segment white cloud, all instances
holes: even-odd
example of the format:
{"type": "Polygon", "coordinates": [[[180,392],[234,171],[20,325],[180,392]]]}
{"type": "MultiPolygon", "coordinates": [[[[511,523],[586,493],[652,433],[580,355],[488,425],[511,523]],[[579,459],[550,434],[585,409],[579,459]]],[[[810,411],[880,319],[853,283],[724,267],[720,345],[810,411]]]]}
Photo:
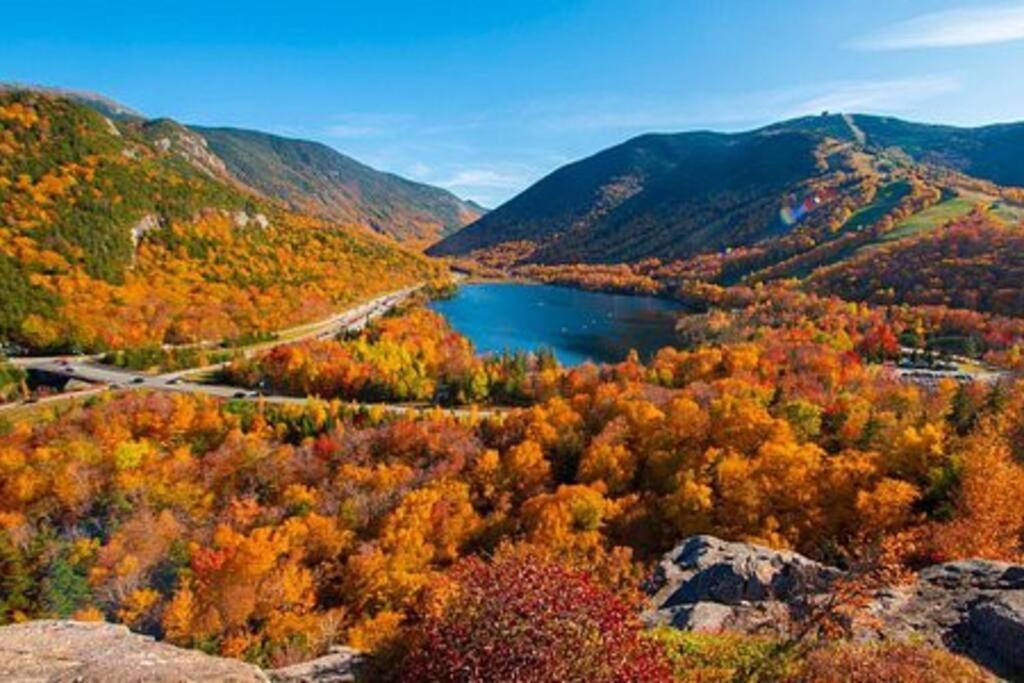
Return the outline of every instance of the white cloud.
{"type": "Polygon", "coordinates": [[[451,189],[472,188],[503,189],[512,189],[521,187],[526,179],[522,173],[504,171],[491,168],[469,168],[460,170],[449,176],[435,181],[438,184],[451,189]]]}
{"type": "Polygon", "coordinates": [[[409,126],[409,121],[407,117],[391,114],[359,113],[351,113],[335,116],[335,122],[324,127],[323,134],[328,138],[357,138],[374,137],[394,133],[409,126]]]}
{"type": "Polygon", "coordinates": [[[754,126],[825,110],[853,112],[894,113],[906,111],[931,98],[960,90],[962,85],[958,74],[925,74],[910,77],[874,80],[838,81],[735,93],[691,93],[676,103],[664,101],[626,101],[619,98],[596,99],[589,101],[560,101],[535,103],[523,120],[534,121],[540,131],[566,133],[603,131],[620,136],[655,131],[691,130],[702,126],[722,130],[748,129],[754,126]]]}
{"type": "Polygon", "coordinates": [[[804,93],[801,98],[786,109],[782,115],[785,118],[827,110],[842,112],[872,112],[879,113],[903,111],[934,97],[959,90],[961,86],[959,78],[948,74],[940,74],[879,81],[854,81],[826,84],[816,93],[804,93]]]}
{"type": "Polygon", "coordinates": [[[421,161],[415,161],[408,166],[408,175],[413,178],[420,179],[429,177],[432,171],[431,166],[421,161]]]}
{"type": "Polygon", "coordinates": [[[554,131],[630,130],[635,129],[657,130],[682,128],[694,125],[695,119],[682,112],[656,106],[650,108],[636,107],[615,111],[588,107],[585,112],[559,114],[543,120],[541,125],[554,131]]]}
{"type": "Polygon", "coordinates": [[[514,162],[490,165],[486,164],[465,165],[450,164],[445,168],[418,179],[436,186],[443,187],[460,196],[472,199],[488,207],[497,206],[535,181],[549,169],[531,164],[514,162]]]}
{"type": "Polygon", "coordinates": [[[1024,5],[1019,4],[955,9],[921,15],[889,26],[875,33],[857,39],[850,43],[850,47],[863,50],[876,51],[967,46],[1000,43],[1024,39],[1024,5]]]}
{"type": "Polygon", "coordinates": [[[417,137],[441,137],[482,127],[485,122],[479,115],[469,115],[461,119],[449,119],[439,122],[426,123],[420,116],[393,113],[351,112],[334,116],[332,121],[321,130],[323,136],[334,138],[399,137],[413,135],[417,137]]]}
{"type": "Polygon", "coordinates": [[[345,124],[337,124],[329,126],[325,129],[325,134],[330,137],[335,138],[352,138],[367,137],[380,134],[383,130],[376,127],[345,124]]]}

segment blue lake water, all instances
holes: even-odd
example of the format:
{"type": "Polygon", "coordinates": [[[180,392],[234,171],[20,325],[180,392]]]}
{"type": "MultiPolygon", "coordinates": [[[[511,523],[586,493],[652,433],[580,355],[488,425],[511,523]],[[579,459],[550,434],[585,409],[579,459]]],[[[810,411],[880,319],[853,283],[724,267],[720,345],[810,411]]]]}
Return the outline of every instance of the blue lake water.
{"type": "Polygon", "coordinates": [[[557,286],[516,283],[463,284],[453,298],[430,303],[432,308],[446,317],[454,328],[472,340],[478,352],[499,352],[503,350],[534,351],[542,347],[551,348],[562,365],[575,365],[588,360],[596,362],[617,362],[623,360],[631,349],[636,349],[645,360],[662,347],[677,344],[673,325],[684,308],[678,303],[658,298],[597,293],[557,286]]]}

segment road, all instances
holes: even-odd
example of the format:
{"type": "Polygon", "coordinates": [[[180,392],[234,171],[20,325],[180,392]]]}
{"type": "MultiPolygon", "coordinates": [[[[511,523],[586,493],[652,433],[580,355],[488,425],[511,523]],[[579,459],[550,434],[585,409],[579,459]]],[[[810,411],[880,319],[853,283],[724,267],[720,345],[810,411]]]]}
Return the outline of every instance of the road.
{"type": "MultiPolygon", "coordinates": [[[[274,340],[232,349],[248,356],[259,351],[285,343],[292,343],[315,339],[329,339],[346,330],[360,330],[372,319],[384,314],[425,286],[422,283],[388,293],[319,321],[278,331],[274,340]]],[[[111,368],[95,364],[103,354],[43,357],[39,356],[10,357],[7,361],[24,369],[59,369],[59,362],[89,363],[97,369],[111,368]]],[[[200,368],[193,368],[163,375],[167,378],[184,375],[208,369],[215,369],[224,364],[219,364],[200,368]]],[[[164,349],[191,348],[201,346],[214,346],[215,342],[203,342],[194,344],[164,345],[164,349]]],[[[84,377],[77,377],[86,381],[91,381],[84,377]]],[[[62,371],[57,374],[71,375],[62,371]]],[[[102,378],[96,381],[108,381],[102,378]]]]}
{"type": "MultiPolygon", "coordinates": [[[[95,393],[110,388],[137,390],[152,390],[185,393],[198,393],[226,399],[262,400],[269,403],[286,404],[304,404],[307,399],[290,396],[258,393],[241,387],[200,383],[185,379],[190,374],[219,369],[228,363],[171,372],[158,375],[150,375],[112,367],[98,363],[98,356],[56,357],[23,357],[11,359],[12,363],[26,370],[34,370],[85,382],[96,386],[85,390],[58,394],[39,399],[38,403],[51,403],[95,393]]],[[[407,299],[424,285],[420,284],[386,294],[321,321],[280,332],[278,341],[256,344],[239,350],[245,357],[284,343],[289,344],[314,339],[327,339],[347,331],[357,331],[363,329],[369,321],[384,314],[407,299]]],[[[356,407],[378,408],[397,413],[417,413],[434,408],[424,405],[355,403],[356,407]]],[[[475,412],[469,409],[448,409],[448,414],[469,415],[475,412]]],[[[0,412],[26,404],[20,402],[0,405],[0,412]]],[[[476,415],[483,415],[493,411],[477,410],[476,415]]]]}
{"type": "MultiPolygon", "coordinates": [[[[290,344],[315,339],[325,340],[333,338],[343,332],[361,330],[373,319],[383,315],[407,299],[422,288],[424,284],[419,284],[386,294],[320,321],[280,331],[275,340],[251,345],[237,350],[245,357],[250,357],[256,353],[283,344],[290,344]]],[[[218,370],[228,365],[230,361],[197,368],[185,369],[158,376],[166,380],[181,378],[198,372],[218,370]]]]}

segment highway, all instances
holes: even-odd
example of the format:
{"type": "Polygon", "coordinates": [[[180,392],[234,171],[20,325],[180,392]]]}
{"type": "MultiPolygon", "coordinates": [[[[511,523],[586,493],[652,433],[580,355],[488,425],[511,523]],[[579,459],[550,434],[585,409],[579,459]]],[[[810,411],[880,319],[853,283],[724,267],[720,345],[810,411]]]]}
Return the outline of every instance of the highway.
{"type": "MultiPolygon", "coordinates": [[[[100,364],[95,354],[70,357],[21,357],[9,359],[12,363],[26,370],[34,370],[85,382],[95,386],[85,390],[58,394],[39,399],[37,403],[51,403],[96,393],[107,389],[148,390],[203,394],[226,399],[262,400],[269,403],[288,404],[304,404],[308,399],[284,395],[266,394],[239,387],[196,382],[187,379],[188,375],[221,369],[225,363],[155,375],[151,375],[100,364]]],[[[256,344],[238,350],[246,357],[281,344],[290,344],[312,339],[329,339],[343,332],[361,330],[373,319],[386,313],[410,297],[424,285],[420,284],[386,294],[318,322],[280,332],[281,340],[256,344]]],[[[355,403],[356,407],[376,407],[395,413],[417,413],[434,408],[428,405],[355,403]]],[[[447,409],[447,413],[457,415],[469,415],[474,412],[469,409],[447,409]]],[[[0,405],[0,413],[26,403],[24,401],[0,405]]],[[[494,411],[480,410],[475,414],[484,415],[494,411]]]]}

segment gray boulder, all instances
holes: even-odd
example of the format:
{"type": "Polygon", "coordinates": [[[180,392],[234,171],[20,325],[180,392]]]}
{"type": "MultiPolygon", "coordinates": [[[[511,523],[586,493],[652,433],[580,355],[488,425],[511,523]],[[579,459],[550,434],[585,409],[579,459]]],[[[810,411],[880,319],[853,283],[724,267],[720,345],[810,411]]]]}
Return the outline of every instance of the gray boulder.
{"type": "Polygon", "coordinates": [[[866,610],[864,619],[855,629],[861,639],[912,640],[946,648],[968,656],[998,674],[1014,679],[1024,677],[1024,566],[981,560],[966,560],[935,565],[922,570],[913,584],[879,591],[866,610]]]}
{"type": "MultiPolygon", "coordinates": [[[[751,634],[790,635],[810,608],[825,599],[832,584],[843,572],[792,552],[774,550],[750,544],[730,543],[707,535],[687,538],[662,558],[647,589],[654,606],[643,616],[649,625],[668,625],[691,631],[735,631],[751,634]]],[[[944,648],[968,656],[998,675],[1014,680],[1024,680],[1024,566],[981,560],[966,560],[935,565],[922,570],[910,584],[879,589],[851,625],[855,639],[866,641],[909,641],[944,648]]]]}
{"type": "Polygon", "coordinates": [[[1004,665],[1005,670],[1024,674],[1024,592],[1016,591],[1010,594],[1000,595],[976,605],[968,611],[968,621],[969,633],[976,649],[987,651],[1004,665]]]}
{"type": "Polygon", "coordinates": [[[154,214],[146,214],[132,227],[130,233],[133,244],[133,248],[137,250],[144,237],[149,233],[159,229],[161,226],[160,218],[154,214]]]}
{"type": "Polygon", "coordinates": [[[332,647],[328,654],[320,658],[267,672],[274,683],[348,683],[356,680],[356,675],[364,657],[360,651],[342,646],[332,647]]]}
{"type": "Polygon", "coordinates": [[[666,555],[657,567],[648,587],[654,606],[644,617],[649,624],[669,624],[683,629],[703,631],[740,630],[747,632],[768,631],[783,634],[788,631],[794,616],[804,611],[813,597],[823,593],[840,572],[795,553],[748,544],[727,542],[711,536],[697,536],[686,539],[666,555]]]}
{"type": "Polygon", "coordinates": [[[224,681],[228,683],[266,683],[269,679],[259,668],[235,660],[211,656],[198,651],[179,648],[131,632],[125,626],[105,623],[62,621],[35,621],[0,628],[0,680],[21,683],[177,683],[224,681]]]}

